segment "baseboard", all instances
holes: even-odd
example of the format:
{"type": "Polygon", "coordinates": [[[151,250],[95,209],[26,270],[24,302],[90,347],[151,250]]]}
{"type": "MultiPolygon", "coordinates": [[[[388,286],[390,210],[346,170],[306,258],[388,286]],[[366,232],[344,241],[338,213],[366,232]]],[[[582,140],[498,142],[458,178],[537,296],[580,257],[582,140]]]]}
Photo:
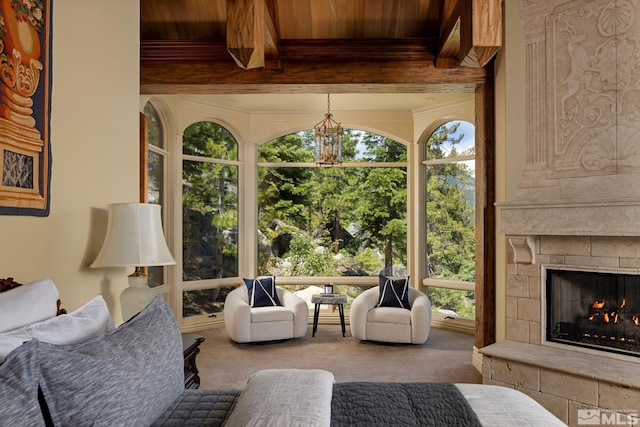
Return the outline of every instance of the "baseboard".
{"type": "Polygon", "coordinates": [[[472,364],[477,371],[481,374],[482,374],[483,370],[482,371],[483,361],[483,355],[481,354],[476,346],[474,346],[473,349],[472,360],[472,364]]]}
{"type": "Polygon", "coordinates": [[[458,317],[447,316],[439,313],[433,313],[432,315],[431,326],[434,327],[451,330],[472,334],[475,334],[475,320],[458,317]]]}

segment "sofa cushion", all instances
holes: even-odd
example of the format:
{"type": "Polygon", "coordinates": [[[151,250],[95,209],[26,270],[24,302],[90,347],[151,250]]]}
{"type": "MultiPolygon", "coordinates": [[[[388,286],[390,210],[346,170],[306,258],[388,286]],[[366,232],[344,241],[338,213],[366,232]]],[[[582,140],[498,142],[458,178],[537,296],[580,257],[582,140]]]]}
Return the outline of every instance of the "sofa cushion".
{"type": "Polygon", "coordinates": [[[42,321],[55,316],[57,311],[57,301],[59,297],[59,293],[54,283],[49,278],[32,282],[15,288],[5,292],[0,293],[0,332],[4,332],[33,323],[42,321]]]}
{"type": "Polygon", "coordinates": [[[54,426],[88,425],[97,426],[132,425],[149,425],[155,420],[182,394],[184,387],[184,367],[181,335],[174,317],[165,301],[159,296],[137,315],[116,329],[105,334],[75,345],[57,345],[39,342],[38,354],[41,373],[41,386],[54,426]]]}
{"type": "Polygon", "coordinates": [[[275,282],[275,277],[272,276],[268,277],[264,277],[253,279],[243,279],[247,287],[248,295],[248,302],[251,307],[282,306],[277,293],[275,282]]]}
{"type": "Polygon", "coordinates": [[[380,288],[379,293],[379,298],[378,307],[398,307],[408,309],[410,309],[409,298],[409,276],[397,279],[389,278],[381,274],[379,276],[379,284],[380,288]]]}
{"type": "Polygon", "coordinates": [[[38,374],[36,342],[29,342],[16,349],[8,355],[4,363],[0,365],[0,426],[44,426],[45,422],[38,401],[38,374]]]}
{"type": "Polygon", "coordinates": [[[78,309],[68,314],[64,314],[50,318],[46,320],[28,325],[0,334],[0,364],[8,353],[25,342],[37,337],[41,341],[57,344],[73,344],[81,342],[114,329],[114,324],[103,297],[100,294],[78,309]]]}

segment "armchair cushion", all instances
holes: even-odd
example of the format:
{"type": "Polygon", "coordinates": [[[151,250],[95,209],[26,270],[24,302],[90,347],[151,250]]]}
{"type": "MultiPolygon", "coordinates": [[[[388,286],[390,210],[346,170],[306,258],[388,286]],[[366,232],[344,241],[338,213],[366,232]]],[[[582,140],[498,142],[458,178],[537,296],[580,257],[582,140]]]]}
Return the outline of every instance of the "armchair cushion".
{"type": "Polygon", "coordinates": [[[250,307],[259,307],[282,306],[276,290],[275,277],[271,276],[269,277],[265,277],[253,279],[243,279],[247,287],[248,295],[248,300],[250,307]]]}
{"type": "Polygon", "coordinates": [[[282,306],[276,307],[256,307],[251,310],[251,323],[267,322],[271,322],[286,321],[293,322],[294,316],[294,312],[282,306]]]}
{"type": "Polygon", "coordinates": [[[411,315],[409,310],[397,307],[379,307],[374,310],[370,310],[367,314],[367,322],[382,323],[387,323],[409,325],[411,324],[411,315]]]}
{"type": "Polygon", "coordinates": [[[409,276],[397,279],[389,278],[380,273],[379,278],[379,283],[380,289],[378,307],[397,307],[406,309],[410,309],[409,296],[409,276]]]}

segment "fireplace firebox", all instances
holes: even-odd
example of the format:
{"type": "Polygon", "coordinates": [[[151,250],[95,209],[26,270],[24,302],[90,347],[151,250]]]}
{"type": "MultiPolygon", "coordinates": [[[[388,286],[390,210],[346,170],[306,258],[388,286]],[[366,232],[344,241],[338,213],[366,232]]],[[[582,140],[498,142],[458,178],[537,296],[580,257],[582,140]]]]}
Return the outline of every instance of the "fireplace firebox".
{"type": "Polygon", "coordinates": [[[556,342],[640,357],[640,275],[547,269],[546,276],[547,341],[556,342]]]}

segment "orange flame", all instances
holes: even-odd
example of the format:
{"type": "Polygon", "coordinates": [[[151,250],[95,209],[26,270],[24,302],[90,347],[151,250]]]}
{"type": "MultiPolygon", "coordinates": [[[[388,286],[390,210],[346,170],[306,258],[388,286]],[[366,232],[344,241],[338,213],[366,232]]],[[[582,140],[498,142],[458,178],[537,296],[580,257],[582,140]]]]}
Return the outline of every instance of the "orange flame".
{"type": "Polygon", "coordinates": [[[605,303],[605,302],[604,298],[601,302],[597,300],[593,303],[592,308],[596,309],[600,309],[604,307],[605,303]]]}

